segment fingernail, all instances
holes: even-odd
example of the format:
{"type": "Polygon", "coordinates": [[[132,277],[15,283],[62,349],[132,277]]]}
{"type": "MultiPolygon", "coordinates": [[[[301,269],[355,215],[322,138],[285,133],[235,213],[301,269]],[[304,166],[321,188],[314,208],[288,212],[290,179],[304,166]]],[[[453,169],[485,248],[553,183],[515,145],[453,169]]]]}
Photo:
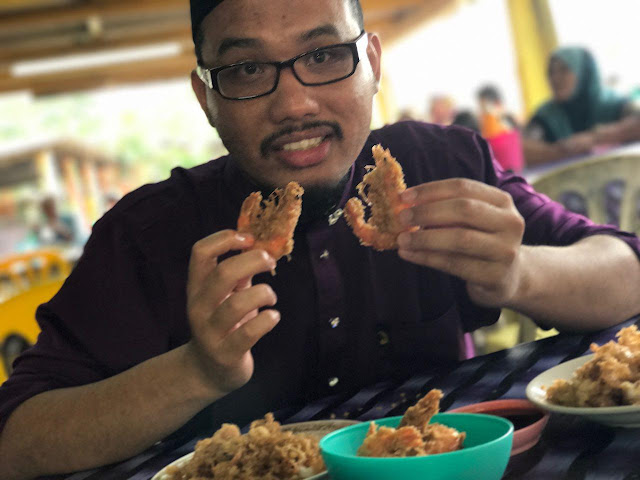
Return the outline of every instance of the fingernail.
{"type": "Polygon", "coordinates": [[[413,219],[414,215],[412,209],[408,208],[403,210],[399,213],[399,217],[400,221],[406,225],[410,225],[413,219]]]}
{"type": "Polygon", "coordinates": [[[241,234],[236,234],[237,239],[242,242],[246,241],[249,238],[245,235],[241,234]]]}
{"type": "Polygon", "coordinates": [[[405,202],[410,203],[414,201],[417,197],[417,193],[413,190],[409,189],[404,191],[401,195],[402,200],[405,202]]]}

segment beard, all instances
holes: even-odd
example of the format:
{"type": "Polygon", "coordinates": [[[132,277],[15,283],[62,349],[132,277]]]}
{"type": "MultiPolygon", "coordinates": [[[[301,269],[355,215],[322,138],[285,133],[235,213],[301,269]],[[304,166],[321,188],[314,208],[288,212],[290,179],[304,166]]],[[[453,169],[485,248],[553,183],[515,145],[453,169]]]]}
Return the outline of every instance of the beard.
{"type": "Polygon", "coordinates": [[[336,209],[339,203],[349,179],[351,169],[349,169],[345,175],[335,184],[329,185],[319,185],[307,187],[303,195],[302,210],[298,223],[298,229],[304,230],[308,226],[318,220],[327,220],[329,215],[336,209]]]}

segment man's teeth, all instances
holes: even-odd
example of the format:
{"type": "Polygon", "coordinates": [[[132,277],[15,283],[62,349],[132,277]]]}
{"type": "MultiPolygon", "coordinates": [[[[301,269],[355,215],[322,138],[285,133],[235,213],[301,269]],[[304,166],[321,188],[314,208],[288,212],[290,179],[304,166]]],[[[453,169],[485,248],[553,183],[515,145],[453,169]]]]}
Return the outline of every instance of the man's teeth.
{"type": "Polygon", "coordinates": [[[286,144],[281,148],[286,151],[292,151],[303,150],[316,147],[323,141],[323,137],[317,137],[315,138],[307,139],[296,142],[286,144]]]}

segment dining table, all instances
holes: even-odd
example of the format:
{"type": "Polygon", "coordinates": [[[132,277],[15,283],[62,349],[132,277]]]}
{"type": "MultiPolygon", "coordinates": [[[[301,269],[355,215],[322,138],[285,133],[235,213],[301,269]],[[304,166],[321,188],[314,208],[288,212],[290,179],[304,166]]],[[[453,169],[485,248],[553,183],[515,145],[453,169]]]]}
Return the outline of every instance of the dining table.
{"type": "MultiPolygon", "coordinates": [[[[471,358],[455,364],[430,368],[401,381],[386,381],[367,386],[357,391],[324,397],[305,405],[293,406],[275,413],[276,418],[284,424],[325,419],[347,419],[365,422],[385,417],[403,414],[406,409],[433,388],[441,389],[444,394],[440,405],[443,412],[479,402],[502,399],[524,399],[527,384],[539,374],[559,364],[589,353],[592,342],[600,345],[616,339],[616,333],[623,327],[634,324],[640,328],[640,315],[618,325],[600,331],[588,333],[564,333],[492,353],[471,358]]],[[[640,480],[640,429],[605,426],[579,416],[552,413],[538,443],[528,450],[510,457],[503,479],[592,479],[640,480]]],[[[116,464],[55,478],[70,480],[148,480],[171,462],[193,451],[197,441],[212,435],[212,431],[202,431],[186,436],[171,436],[132,458],[116,464]]]]}

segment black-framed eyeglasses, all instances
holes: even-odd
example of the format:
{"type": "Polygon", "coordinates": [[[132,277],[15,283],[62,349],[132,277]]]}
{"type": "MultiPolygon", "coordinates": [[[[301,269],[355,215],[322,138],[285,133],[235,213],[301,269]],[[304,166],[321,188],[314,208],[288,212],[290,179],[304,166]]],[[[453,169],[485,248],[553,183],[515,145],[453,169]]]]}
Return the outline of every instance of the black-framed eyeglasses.
{"type": "Polygon", "coordinates": [[[223,98],[233,100],[242,100],[256,98],[270,94],[277,89],[281,70],[290,67],[297,80],[305,86],[317,86],[331,84],[345,79],[353,75],[360,60],[360,50],[366,46],[368,38],[363,29],[357,38],[350,42],[325,46],[303,53],[283,62],[256,62],[248,61],[207,69],[198,65],[196,71],[200,79],[210,88],[217,91],[223,98]]]}

